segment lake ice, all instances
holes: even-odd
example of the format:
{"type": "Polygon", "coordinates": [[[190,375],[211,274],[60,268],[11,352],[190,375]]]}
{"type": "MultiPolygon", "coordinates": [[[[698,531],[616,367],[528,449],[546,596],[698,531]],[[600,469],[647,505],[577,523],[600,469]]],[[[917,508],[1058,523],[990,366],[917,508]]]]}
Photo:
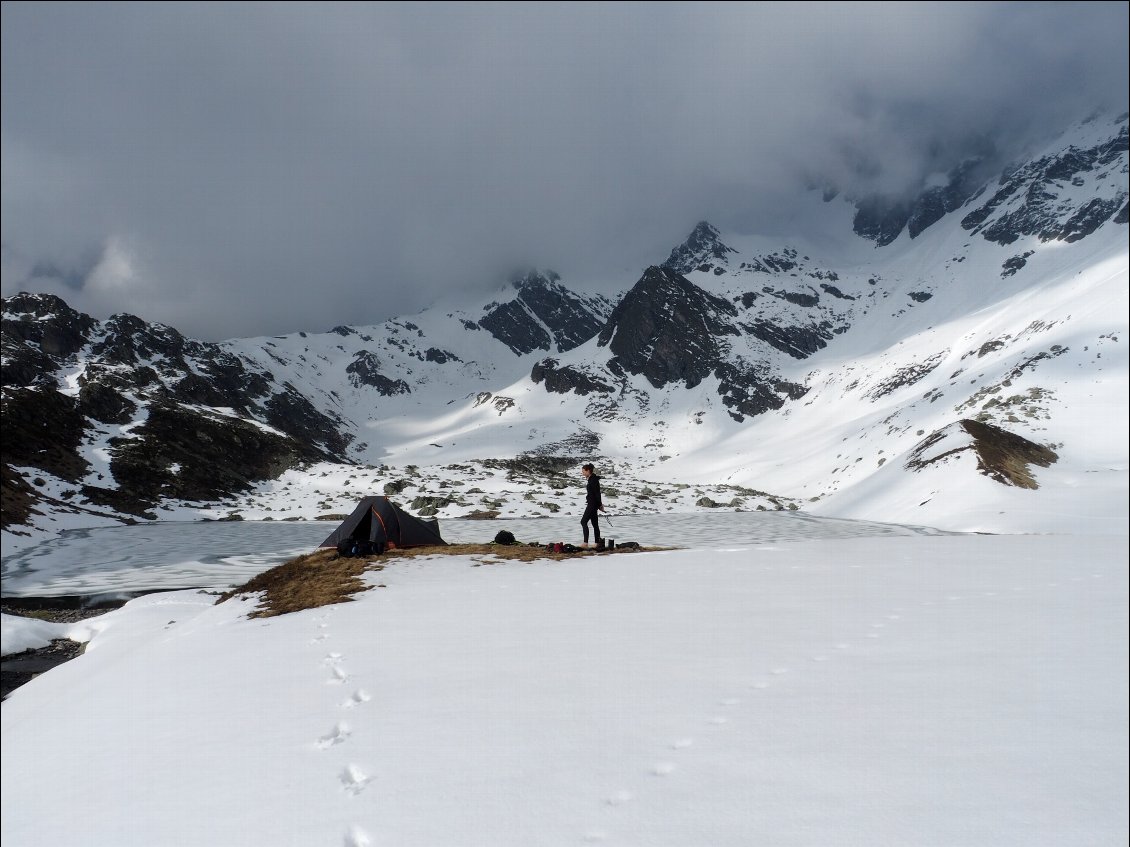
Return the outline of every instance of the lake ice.
{"type": "MultiPolygon", "coordinates": [[[[229,589],[276,565],[315,549],[338,524],[328,521],[246,522],[163,522],[65,531],[55,538],[3,557],[2,573],[5,597],[60,596],[105,597],[184,588],[229,589]]],[[[634,540],[648,546],[751,548],[760,545],[807,540],[945,534],[930,528],[816,517],[800,512],[698,512],[655,515],[628,515],[602,519],[602,535],[622,541],[634,540]]],[[[520,542],[580,542],[579,518],[571,516],[487,521],[449,520],[440,522],[441,535],[451,543],[488,543],[501,528],[512,531],[520,542]]]]}

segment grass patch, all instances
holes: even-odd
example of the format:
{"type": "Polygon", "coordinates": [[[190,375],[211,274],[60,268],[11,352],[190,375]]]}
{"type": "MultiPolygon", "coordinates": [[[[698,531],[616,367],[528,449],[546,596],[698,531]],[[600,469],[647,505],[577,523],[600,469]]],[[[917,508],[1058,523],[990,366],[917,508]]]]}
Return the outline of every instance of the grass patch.
{"type": "Polygon", "coordinates": [[[379,557],[342,557],[334,549],[326,549],[303,555],[268,570],[218,597],[217,604],[235,596],[262,593],[261,603],[248,617],[263,618],[354,600],[354,595],[373,588],[361,576],[367,572],[378,572],[395,564],[397,560],[433,556],[466,555],[476,560],[473,566],[497,564],[507,561],[533,562],[539,560],[557,561],[593,556],[607,556],[672,548],[616,549],[599,553],[593,549],[574,553],[549,553],[542,546],[481,544],[453,544],[444,546],[432,546],[392,550],[379,557]]]}
{"type": "Polygon", "coordinates": [[[1058,455],[1051,449],[994,426],[972,420],[962,420],[961,424],[973,438],[981,472],[999,482],[1027,489],[1038,489],[1038,485],[1030,469],[1031,464],[1046,468],[1058,460],[1058,455]]]}
{"type": "Polygon", "coordinates": [[[220,596],[216,603],[223,602],[237,595],[263,593],[259,608],[250,613],[249,617],[269,617],[332,604],[353,601],[353,595],[370,589],[360,577],[366,570],[380,570],[384,565],[369,562],[365,559],[340,557],[335,550],[320,550],[296,558],[263,572],[242,585],[220,596]]]}

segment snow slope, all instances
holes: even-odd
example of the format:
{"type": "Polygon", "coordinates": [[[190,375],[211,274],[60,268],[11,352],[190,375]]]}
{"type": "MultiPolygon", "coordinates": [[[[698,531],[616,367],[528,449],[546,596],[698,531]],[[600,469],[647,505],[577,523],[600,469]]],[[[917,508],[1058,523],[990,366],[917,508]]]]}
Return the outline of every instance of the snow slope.
{"type": "Polygon", "coordinates": [[[1127,839],[1127,580],[1125,538],[898,536],[692,549],[567,561],[483,564],[464,556],[406,561],[367,576],[374,588],[354,602],[265,620],[248,618],[254,599],[214,605],[214,595],[185,591],[150,595],[87,623],[93,633],[85,654],[15,691],[0,711],[3,810],[0,832],[7,843],[278,845],[653,845],[1009,845],[1116,844],[1127,839]]]}

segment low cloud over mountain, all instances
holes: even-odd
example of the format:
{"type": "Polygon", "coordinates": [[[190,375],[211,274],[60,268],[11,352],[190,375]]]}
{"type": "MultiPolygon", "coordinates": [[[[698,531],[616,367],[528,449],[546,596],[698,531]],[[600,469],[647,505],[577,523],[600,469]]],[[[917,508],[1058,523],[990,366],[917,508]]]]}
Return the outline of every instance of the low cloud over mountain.
{"type": "Polygon", "coordinates": [[[882,237],[909,212],[913,223],[963,201],[964,187],[914,207],[927,189],[951,186],[954,170],[978,161],[994,172],[1026,156],[1083,111],[1127,103],[1126,4],[805,4],[470,6],[269,4],[225,7],[162,4],[85,7],[14,3],[3,5],[2,283],[4,296],[26,291],[52,293],[99,319],[124,310],[206,340],[373,323],[419,310],[451,292],[486,293],[515,267],[552,267],[579,289],[611,297],[659,262],[697,219],[729,232],[792,237],[806,231],[800,187],[814,185],[872,204],[868,229],[882,237]]]}
{"type": "Polygon", "coordinates": [[[5,299],[3,321],[4,526],[19,533],[73,512],[87,520],[246,515],[302,518],[344,507],[366,486],[384,486],[440,516],[547,514],[569,505],[574,464],[595,458],[615,476],[627,509],[654,511],[688,505],[681,488],[657,497],[655,483],[705,486],[689,505],[737,508],[804,508],[825,513],[966,529],[999,528],[1037,502],[1058,510],[1078,484],[1112,485],[1114,506],[1125,500],[1126,313],[1127,117],[1122,113],[1077,123],[1032,157],[952,196],[925,192],[908,215],[876,231],[859,225],[863,206],[841,196],[811,198],[811,229],[794,239],[727,232],[704,220],[611,298],[575,290],[556,272],[532,269],[504,281],[494,292],[376,324],[339,325],[330,331],[207,343],[125,313],[99,321],[51,295],[24,293],[5,299]],[[474,494],[478,476],[506,472],[517,495],[505,501],[474,494]]]}

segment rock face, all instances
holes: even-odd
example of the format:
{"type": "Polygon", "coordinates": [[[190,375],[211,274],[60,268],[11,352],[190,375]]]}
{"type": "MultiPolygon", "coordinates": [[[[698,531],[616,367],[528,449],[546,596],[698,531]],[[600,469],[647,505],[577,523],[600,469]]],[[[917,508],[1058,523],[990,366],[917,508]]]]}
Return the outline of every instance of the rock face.
{"type": "Polygon", "coordinates": [[[583,297],[567,289],[559,283],[560,276],[551,271],[544,274],[532,271],[511,281],[518,295],[506,303],[490,305],[488,313],[477,323],[520,356],[537,350],[565,352],[582,344],[594,336],[603,324],[611,307],[608,301],[601,296],[583,297]]]}
{"type": "Polygon", "coordinates": [[[970,159],[950,171],[946,185],[930,187],[911,199],[895,199],[872,195],[859,201],[853,225],[856,234],[873,241],[881,247],[894,241],[905,229],[912,240],[948,213],[960,208],[981,186],[986,176],[982,160],[970,159]]]}
{"type": "Polygon", "coordinates": [[[531,380],[536,384],[544,384],[546,391],[562,394],[572,392],[583,396],[593,393],[612,393],[616,390],[613,385],[587,370],[572,366],[561,366],[557,359],[547,358],[535,364],[531,372],[531,380]]]}
{"type": "Polygon", "coordinates": [[[715,372],[720,381],[719,393],[732,418],[740,422],[747,417],[753,417],[781,408],[788,399],[801,399],[809,390],[804,386],[774,377],[767,366],[753,364],[740,359],[733,362],[721,363],[715,372]]]}
{"type": "Polygon", "coordinates": [[[111,455],[110,470],[117,487],[84,486],[83,493],[90,502],[128,512],[141,513],[167,499],[204,501],[223,498],[230,493],[246,490],[253,481],[275,478],[287,469],[319,457],[301,441],[272,433],[246,420],[191,411],[177,405],[153,404],[144,423],[132,431],[130,437],[110,439],[111,455]]]}
{"type": "Polygon", "coordinates": [[[988,159],[973,157],[949,172],[946,185],[931,187],[912,198],[864,197],[857,201],[853,231],[883,247],[892,242],[905,230],[913,239],[950,212],[967,207],[961,226],[991,241],[1005,246],[1024,236],[1037,236],[1043,241],[1061,240],[1071,242],[1084,238],[1106,222],[1127,223],[1127,114],[1112,119],[1093,118],[1081,133],[1088,141],[1037,158],[1007,170],[982,201],[983,188],[990,179],[988,159]]]}
{"type": "Polygon", "coordinates": [[[794,358],[802,359],[827,346],[827,342],[832,336],[832,327],[826,320],[815,326],[781,326],[771,321],[757,319],[749,323],[744,322],[740,325],[746,332],[794,358]]]}
{"type": "Polygon", "coordinates": [[[352,383],[355,387],[368,386],[374,388],[381,394],[385,396],[410,393],[410,387],[404,380],[391,378],[381,373],[382,362],[372,351],[359,351],[354,360],[346,369],[352,383]]]}
{"type": "Polygon", "coordinates": [[[1065,150],[1036,159],[1006,173],[990,198],[967,214],[960,223],[968,231],[1005,246],[1024,236],[1038,236],[1041,241],[1059,240],[1073,242],[1086,237],[1107,221],[1126,224],[1127,197],[1126,184],[1128,140],[1127,115],[1122,115],[1113,134],[1083,148],[1072,146],[1065,150]]]}
{"type": "Polygon", "coordinates": [[[272,374],[247,363],[222,346],[187,339],[171,327],[147,323],[132,315],[116,315],[101,323],[72,309],[57,296],[20,294],[3,300],[2,335],[3,361],[4,495],[36,503],[35,488],[29,490],[16,468],[33,468],[75,484],[84,502],[129,514],[152,516],[149,510],[164,499],[219,499],[304,462],[341,458],[353,437],[290,385],[278,385],[272,374]],[[110,474],[95,474],[84,456],[84,446],[102,443],[110,474]]]}
{"type": "Polygon", "coordinates": [[[694,285],[683,276],[669,269],[655,266],[649,268],[615,308],[608,322],[600,332],[597,342],[614,354],[613,365],[633,374],[642,375],[657,389],[675,381],[692,388],[709,375],[722,357],[722,337],[740,334],[734,322],[738,311],[731,303],[694,285]]]}
{"type": "Polygon", "coordinates": [[[662,264],[663,268],[674,273],[684,275],[693,271],[713,272],[719,275],[725,272],[729,267],[728,254],[738,252],[722,243],[719,231],[706,221],[701,221],[696,226],[686,241],[672,250],[670,257],[662,264]]]}
{"type": "Polygon", "coordinates": [[[947,214],[958,209],[979,190],[987,176],[981,160],[973,159],[965,162],[950,172],[948,184],[927,189],[914,202],[907,220],[907,231],[912,240],[947,214]]]}
{"type": "MultiPolygon", "coordinates": [[[[548,391],[600,392],[610,394],[626,374],[641,375],[656,389],[678,384],[691,389],[710,376],[718,379],[718,393],[732,418],[739,421],[779,408],[789,399],[805,395],[806,387],[776,377],[771,362],[734,351],[734,342],[757,339],[800,359],[825,344],[819,330],[796,327],[779,327],[768,320],[742,321],[740,309],[733,303],[698,286],[670,268],[652,266],[623,298],[598,336],[598,345],[611,352],[602,376],[589,370],[559,367],[555,360],[543,360],[535,369],[534,382],[544,382],[548,391]]],[[[796,306],[795,299],[780,297],[796,306]]]]}
{"type": "Polygon", "coordinates": [[[862,199],[856,203],[857,211],[853,221],[853,229],[858,236],[877,242],[880,247],[890,244],[900,235],[911,215],[911,204],[905,201],[873,196],[862,199]]]}

